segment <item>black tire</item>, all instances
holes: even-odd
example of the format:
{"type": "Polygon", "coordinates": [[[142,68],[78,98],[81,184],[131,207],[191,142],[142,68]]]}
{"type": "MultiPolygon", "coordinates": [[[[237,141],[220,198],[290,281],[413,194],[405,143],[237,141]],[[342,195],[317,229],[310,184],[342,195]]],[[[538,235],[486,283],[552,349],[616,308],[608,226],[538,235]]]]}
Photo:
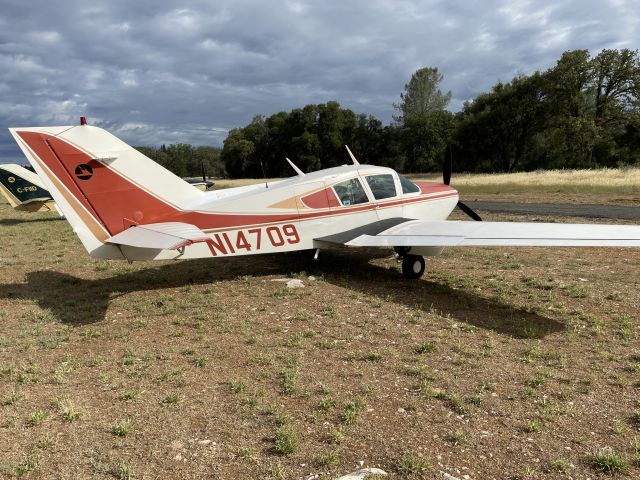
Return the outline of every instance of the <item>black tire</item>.
{"type": "Polygon", "coordinates": [[[425,261],[423,257],[418,255],[404,255],[402,262],[402,271],[405,278],[410,279],[416,279],[420,278],[423,274],[425,270],[425,261]]]}

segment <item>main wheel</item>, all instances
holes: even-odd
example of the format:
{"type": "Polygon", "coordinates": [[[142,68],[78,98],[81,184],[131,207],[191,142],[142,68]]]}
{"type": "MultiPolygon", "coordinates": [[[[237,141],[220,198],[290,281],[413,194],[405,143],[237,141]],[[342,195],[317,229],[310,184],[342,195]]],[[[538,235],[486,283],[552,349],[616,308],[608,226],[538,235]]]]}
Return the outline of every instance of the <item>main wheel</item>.
{"type": "Polygon", "coordinates": [[[418,255],[405,255],[402,260],[402,271],[405,278],[412,279],[416,279],[420,278],[423,274],[425,269],[425,262],[423,257],[418,255]]]}

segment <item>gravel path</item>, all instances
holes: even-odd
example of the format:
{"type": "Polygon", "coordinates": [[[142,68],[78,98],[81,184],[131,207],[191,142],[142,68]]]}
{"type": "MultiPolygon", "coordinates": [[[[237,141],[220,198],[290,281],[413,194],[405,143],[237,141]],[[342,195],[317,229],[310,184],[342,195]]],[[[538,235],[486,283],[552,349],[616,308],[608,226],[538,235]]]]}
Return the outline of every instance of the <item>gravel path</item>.
{"type": "Polygon", "coordinates": [[[624,219],[622,220],[640,220],[640,207],[613,205],[589,204],[560,204],[499,202],[469,201],[465,203],[475,210],[480,211],[500,213],[506,213],[530,215],[538,215],[565,216],[591,218],[624,219]]]}

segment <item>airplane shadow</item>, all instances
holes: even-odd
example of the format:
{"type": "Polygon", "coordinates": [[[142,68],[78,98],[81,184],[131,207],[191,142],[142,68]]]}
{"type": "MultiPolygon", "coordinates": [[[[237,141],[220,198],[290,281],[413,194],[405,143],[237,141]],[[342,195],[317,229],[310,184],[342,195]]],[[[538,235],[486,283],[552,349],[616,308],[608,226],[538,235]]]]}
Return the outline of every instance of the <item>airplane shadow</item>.
{"type": "Polygon", "coordinates": [[[516,338],[543,338],[548,335],[565,329],[564,324],[557,320],[537,314],[498,300],[484,297],[470,290],[453,288],[429,277],[429,257],[426,258],[427,268],[421,281],[407,280],[396,270],[369,264],[368,257],[348,255],[351,259],[348,270],[344,271],[338,276],[326,276],[328,281],[359,292],[377,296],[384,300],[399,304],[428,313],[433,313],[450,318],[454,323],[472,325],[480,329],[489,330],[516,338]]]}
{"type": "MultiPolygon", "coordinates": [[[[0,284],[0,299],[34,300],[40,308],[47,309],[61,321],[70,325],[90,324],[104,320],[110,300],[129,293],[205,284],[237,278],[246,275],[257,277],[268,275],[288,275],[292,272],[305,271],[310,274],[321,275],[327,282],[362,293],[377,295],[384,300],[429,312],[434,311],[455,321],[518,338],[539,338],[564,329],[562,322],[520,309],[511,305],[477,295],[473,292],[455,289],[436,281],[429,280],[428,269],[422,281],[405,280],[397,271],[368,263],[373,252],[358,253],[328,250],[321,253],[321,261],[313,263],[308,255],[300,253],[208,260],[183,261],[122,273],[99,279],[82,279],[68,274],[50,270],[28,272],[26,283],[0,284]]],[[[378,251],[374,256],[389,256],[388,251],[381,255],[378,251]]]]}

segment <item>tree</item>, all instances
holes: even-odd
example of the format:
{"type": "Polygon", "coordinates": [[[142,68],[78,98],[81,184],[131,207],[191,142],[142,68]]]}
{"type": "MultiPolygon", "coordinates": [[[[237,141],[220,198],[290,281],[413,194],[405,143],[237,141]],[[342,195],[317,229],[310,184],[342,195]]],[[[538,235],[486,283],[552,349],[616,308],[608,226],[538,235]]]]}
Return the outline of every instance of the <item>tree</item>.
{"type": "Polygon", "coordinates": [[[244,138],[242,129],[232,129],[224,141],[223,148],[221,155],[221,159],[225,166],[226,171],[231,178],[238,178],[244,176],[245,172],[244,168],[248,163],[255,150],[255,146],[253,142],[244,138]]]}
{"type": "Polygon", "coordinates": [[[441,171],[446,146],[450,143],[454,125],[454,115],[447,111],[441,110],[436,110],[425,114],[408,118],[401,130],[401,143],[406,162],[403,168],[403,172],[419,173],[426,172],[441,171]]]}
{"type": "Polygon", "coordinates": [[[619,51],[604,49],[591,62],[593,73],[593,86],[595,98],[595,122],[599,126],[608,122],[618,120],[621,113],[629,109],[640,96],[640,59],[637,51],[625,49],[619,51]]]}
{"type": "Polygon", "coordinates": [[[509,83],[497,83],[491,93],[481,94],[471,103],[465,103],[460,126],[456,132],[456,142],[462,151],[465,159],[473,165],[473,169],[479,171],[497,171],[510,172],[522,164],[529,153],[533,138],[542,127],[545,117],[545,85],[543,75],[537,72],[530,77],[518,76],[509,83]]]}
{"type": "Polygon", "coordinates": [[[405,84],[405,91],[400,96],[400,102],[393,106],[400,113],[392,118],[399,124],[405,124],[409,119],[436,111],[443,111],[448,105],[452,97],[451,90],[444,95],[438,86],[443,79],[443,75],[439,73],[437,68],[424,67],[416,71],[412,76],[409,83],[405,84]]]}

